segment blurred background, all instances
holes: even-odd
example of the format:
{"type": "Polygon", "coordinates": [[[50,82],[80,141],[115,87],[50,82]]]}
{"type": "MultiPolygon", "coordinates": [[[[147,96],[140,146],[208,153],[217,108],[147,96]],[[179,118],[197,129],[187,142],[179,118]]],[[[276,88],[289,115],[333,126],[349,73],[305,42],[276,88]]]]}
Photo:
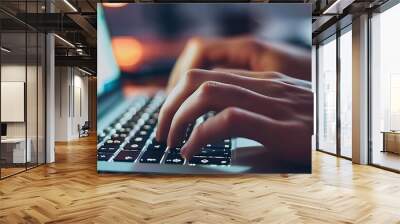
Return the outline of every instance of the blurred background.
{"type": "MultiPolygon", "coordinates": [[[[311,5],[307,6],[303,4],[191,4],[139,4],[117,3],[103,3],[98,10],[98,52],[98,62],[102,56],[105,61],[110,61],[109,56],[102,54],[111,50],[106,49],[108,44],[111,49],[123,82],[131,86],[136,84],[143,85],[157,85],[161,86],[165,84],[176,59],[190,37],[202,37],[209,38],[251,35],[266,41],[280,42],[311,50],[311,5]]],[[[98,70],[99,91],[102,92],[106,86],[116,79],[109,64],[98,63],[98,70]]]]}

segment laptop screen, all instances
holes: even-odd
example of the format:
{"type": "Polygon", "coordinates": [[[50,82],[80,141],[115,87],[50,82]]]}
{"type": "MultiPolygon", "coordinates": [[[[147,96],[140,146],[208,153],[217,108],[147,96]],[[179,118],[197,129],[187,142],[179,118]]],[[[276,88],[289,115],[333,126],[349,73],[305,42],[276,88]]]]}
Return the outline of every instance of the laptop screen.
{"type": "Polygon", "coordinates": [[[107,94],[118,88],[118,84],[119,80],[120,72],[119,68],[115,60],[112,48],[111,40],[109,32],[107,27],[103,10],[100,3],[98,4],[97,17],[97,29],[98,27],[97,44],[98,52],[102,52],[97,55],[97,68],[98,74],[97,78],[98,82],[97,93],[99,97],[107,94]]]}

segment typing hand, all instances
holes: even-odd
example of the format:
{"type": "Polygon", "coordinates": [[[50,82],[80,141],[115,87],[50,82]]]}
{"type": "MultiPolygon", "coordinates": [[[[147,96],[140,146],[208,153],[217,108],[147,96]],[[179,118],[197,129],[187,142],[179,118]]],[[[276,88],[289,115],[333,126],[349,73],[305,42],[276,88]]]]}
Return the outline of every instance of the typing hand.
{"type": "Polygon", "coordinates": [[[171,74],[167,88],[168,93],[173,88],[186,73],[189,69],[197,68],[208,69],[218,67],[241,69],[252,71],[275,71],[286,74],[295,78],[309,81],[311,77],[310,73],[311,69],[310,56],[308,52],[286,45],[280,45],[258,41],[254,38],[246,36],[244,37],[213,39],[208,39],[192,38],[187,44],[177,61],[171,74]]]}
{"type": "Polygon", "coordinates": [[[177,145],[182,141],[187,125],[203,114],[209,111],[215,111],[220,112],[195,128],[188,140],[181,150],[182,156],[190,158],[208,143],[232,137],[244,137],[258,141],[266,147],[274,150],[285,160],[307,164],[310,158],[311,148],[310,144],[313,126],[313,94],[304,81],[295,79],[279,73],[269,72],[252,72],[241,70],[218,70],[212,71],[196,69],[190,70],[187,74],[170,93],[160,112],[156,138],[160,141],[167,141],[168,146],[173,147],[177,145]]]}

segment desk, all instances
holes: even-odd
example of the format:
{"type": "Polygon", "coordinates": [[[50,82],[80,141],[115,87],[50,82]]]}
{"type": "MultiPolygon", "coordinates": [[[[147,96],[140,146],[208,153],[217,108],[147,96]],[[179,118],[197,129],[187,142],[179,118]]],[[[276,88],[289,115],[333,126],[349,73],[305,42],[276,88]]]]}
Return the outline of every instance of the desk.
{"type": "Polygon", "coordinates": [[[27,141],[26,153],[25,150],[25,138],[4,138],[6,139],[1,139],[2,150],[1,155],[2,153],[2,158],[5,158],[7,163],[21,163],[30,162],[31,160],[31,139],[27,137],[27,141]]]}
{"type": "Polygon", "coordinates": [[[383,134],[383,148],[382,152],[390,152],[400,154],[400,131],[384,131],[383,134]]]}

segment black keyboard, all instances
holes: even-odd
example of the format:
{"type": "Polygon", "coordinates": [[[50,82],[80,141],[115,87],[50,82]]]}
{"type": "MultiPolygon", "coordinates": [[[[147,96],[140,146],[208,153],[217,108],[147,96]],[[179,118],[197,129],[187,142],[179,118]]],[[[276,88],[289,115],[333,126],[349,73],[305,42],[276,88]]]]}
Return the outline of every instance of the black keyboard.
{"type": "Polygon", "coordinates": [[[180,154],[180,150],[187,140],[196,124],[203,122],[216,113],[210,112],[204,115],[194,123],[188,125],[184,140],[177,148],[167,148],[165,144],[156,141],[155,137],[155,129],[159,111],[164,99],[162,96],[157,95],[151,98],[145,97],[141,98],[136,101],[116,120],[98,134],[97,139],[98,143],[97,148],[97,153],[98,161],[155,164],[184,165],[194,166],[201,165],[224,166],[229,166],[231,161],[231,140],[227,139],[217,142],[208,144],[196,155],[192,157],[189,161],[185,161],[180,154]]]}

